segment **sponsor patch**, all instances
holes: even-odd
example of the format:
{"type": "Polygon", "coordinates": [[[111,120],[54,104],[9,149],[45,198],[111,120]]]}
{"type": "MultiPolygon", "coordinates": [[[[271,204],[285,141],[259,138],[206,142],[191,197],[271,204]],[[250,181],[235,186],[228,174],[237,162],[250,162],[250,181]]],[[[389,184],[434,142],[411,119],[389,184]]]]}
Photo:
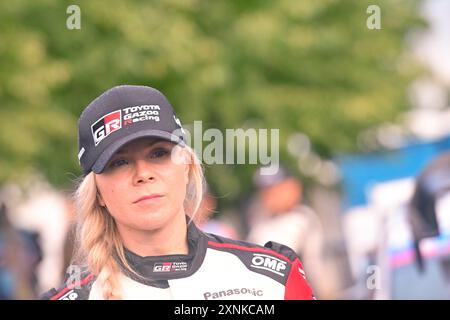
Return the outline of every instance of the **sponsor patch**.
{"type": "Polygon", "coordinates": [[[101,118],[94,123],[91,127],[93,138],[96,146],[104,139],[112,133],[118,130],[122,127],[122,123],[121,110],[117,110],[110,113],[101,118]]]}
{"type": "Polygon", "coordinates": [[[160,121],[160,105],[142,105],[140,106],[129,107],[122,109],[123,113],[123,119],[124,125],[130,125],[137,122],[146,121],[152,120],[158,122],[160,121]]]}
{"type": "MultiPolygon", "coordinates": [[[[138,122],[147,121],[151,121],[160,122],[160,105],[141,105],[137,106],[128,107],[118,110],[112,112],[97,120],[91,127],[93,138],[96,146],[112,133],[120,129],[124,126],[132,125],[138,122]]],[[[82,154],[78,156],[81,158],[82,154]]]]}
{"type": "Polygon", "coordinates": [[[71,290],[69,291],[57,300],[76,300],[78,298],[78,294],[73,290],[71,290]]]}
{"type": "Polygon", "coordinates": [[[170,272],[183,271],[187,271],[187,262],[165,262],[161,263],[155,263],[153,268],[153,272],[170,272]]]}
{"type": "Polygon", "coordinates": [[[250,266],[251,267],[268,271],[279,275],[283,277],[285,276],[284,271],[286,270],[287,266],[287,262],[277,258],[268,255],[256,253],[253,254],[252,262],[250,266]]]}
{"type": "Polygon", "coordinates": [[[263,296],[263,292],[262,290],[253,288],[254,289],[246,288],[235,288],[233,289],[225,289],[220,291],[212,292],[205,292],[203,295],[205,299],[206,300],[217,299],[230,296],[237,295],[246,295],[259,296],[263,296]]]}

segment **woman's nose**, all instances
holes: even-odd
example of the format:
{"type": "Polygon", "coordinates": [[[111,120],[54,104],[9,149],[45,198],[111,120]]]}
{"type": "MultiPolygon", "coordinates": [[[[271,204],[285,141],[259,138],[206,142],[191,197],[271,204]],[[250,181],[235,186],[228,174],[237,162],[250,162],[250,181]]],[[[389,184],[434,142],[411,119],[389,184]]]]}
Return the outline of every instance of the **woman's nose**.
{"type": "Polygon", "coordinates": [[[155,177],[154,172],[152,166],[148,161],[140,160],[136,160],[135,163],[135,177],[134,179],[136,184],[151,182],[155,180],[155,177]]]}

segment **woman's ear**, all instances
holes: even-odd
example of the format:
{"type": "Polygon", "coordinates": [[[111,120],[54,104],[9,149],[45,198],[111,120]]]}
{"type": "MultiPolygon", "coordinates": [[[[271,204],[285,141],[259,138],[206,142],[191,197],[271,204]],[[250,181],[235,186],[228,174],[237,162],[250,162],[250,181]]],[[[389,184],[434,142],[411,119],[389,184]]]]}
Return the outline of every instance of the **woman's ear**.
{"type": "Polygon", "coordinates": [[[100,205],[100,206],[105,207],[106,207],[106,205],[100,193],[98,191],[97,194],[97,198],[100,205]]]}
{"type": "Polygon", "coordinates": [[[98,187],[98,185],[96,179],[96,173],[94,176],[94,179],[96,187],[96,194],[97,200],[99,204],[101,207],[105,207],[106,209],[106,204],[103,199],[103,198],[100,193],[98,187]]]}
{"type": "Polygon", "coordinates": [[[189,182],[189,176],[190,166],[191,165],[187,164],[186,163],[184,171],[185,184],[186,186],[189,182]]]}
{"type": "Polygon", "coordinates": [[[180,155],[182,156],[182,162],[184,165],[184,181],[186,186],[189,182],[189,173],[191,169],[192,168],[190,168],[192,164],[191,165],[192,156],[190,153],[185,150],[179,150],[181,151],[180,155]]]}

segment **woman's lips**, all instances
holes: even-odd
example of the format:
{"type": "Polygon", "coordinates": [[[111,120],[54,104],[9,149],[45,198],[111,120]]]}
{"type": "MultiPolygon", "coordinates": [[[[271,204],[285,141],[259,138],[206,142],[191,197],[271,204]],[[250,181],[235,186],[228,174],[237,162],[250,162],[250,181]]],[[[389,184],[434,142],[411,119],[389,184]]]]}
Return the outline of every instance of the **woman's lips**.
{"type": "Polygon", "coordinates": [[[157,194],[152,194],[150,195],[144,196],[133,202],[135,204],[139,204],[150,203],[156,201],[161,198],[163,197],[163,195],[157,194]]]}

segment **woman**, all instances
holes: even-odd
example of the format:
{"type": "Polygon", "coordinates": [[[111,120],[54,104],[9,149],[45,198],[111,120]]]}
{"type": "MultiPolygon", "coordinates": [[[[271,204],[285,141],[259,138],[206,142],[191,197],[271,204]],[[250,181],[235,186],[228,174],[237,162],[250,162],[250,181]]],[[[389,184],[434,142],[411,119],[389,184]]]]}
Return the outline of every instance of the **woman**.
{"type": "Polygon", "coordinates": [[[68,281],[60,289],[52,289],[43,296],[47,299],[244,299],[311,299],[313,295],[305,279],[300,262],[291,249],[271,241],[264,247],[201,232],[192,221],[201,201],[203,190],[203,172],[195,153],[186,145],[184,131],[170,104],[164,95],[149,86],[117,86],[102,94],[85,109],[79,120],[79,161],[85,175],[76,192],[78,218],[76,266],[72,266],[68,281]]]}

